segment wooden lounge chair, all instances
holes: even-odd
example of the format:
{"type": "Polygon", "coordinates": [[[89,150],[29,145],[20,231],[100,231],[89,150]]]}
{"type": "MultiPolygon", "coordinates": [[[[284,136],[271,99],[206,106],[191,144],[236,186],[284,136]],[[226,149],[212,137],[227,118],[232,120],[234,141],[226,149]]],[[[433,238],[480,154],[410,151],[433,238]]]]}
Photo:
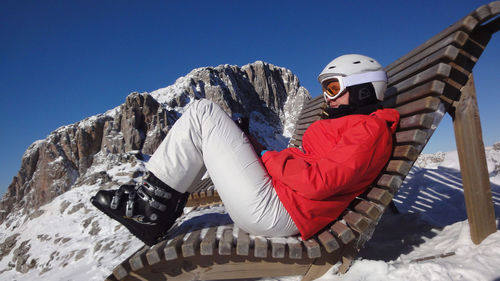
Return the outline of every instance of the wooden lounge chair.
{"type": "MultiPolygon", "coordinates": [[[[346,271],[362,246],[371,236],[381,216],[444,115],[448,112],[454,119],[455,132],[461,167],[467,208],[473,242],[479,243],[496,229],[481,132],[473,82],[472,70],[493,34],[500,29],[500,0],[480,7],[385,68],[390,79],[384,105],[398,110],[401,115],[401,121],[395,136],[395,146],[390,160],[378,178],[363,195],[356,199],[337,220],[309,240],[303,242],[299,237],[275,238],[254,236],[237,229],[220,213],[213,213],[217,220],[193,218],[172,230],[172,237],[152,247],[145,246],[114,269],[108,280],[200,280],[302,275],[304,280],[311,280],[321,276],[336,263],[340,274],[346,271]],[[216,220],[221,225],[210,225],[216,220]]],[[[309,100],[304,107],[290,145],[300,147],[303,132],[313,122],[325,117],[323,111],[324,104],[322,96],[309,100]]],[[[220,208],[213,185],[207,180],[201,183],[205,189],[199,193],[193,194],[189,204],[197,209],[210,208],[220,208]]]]}

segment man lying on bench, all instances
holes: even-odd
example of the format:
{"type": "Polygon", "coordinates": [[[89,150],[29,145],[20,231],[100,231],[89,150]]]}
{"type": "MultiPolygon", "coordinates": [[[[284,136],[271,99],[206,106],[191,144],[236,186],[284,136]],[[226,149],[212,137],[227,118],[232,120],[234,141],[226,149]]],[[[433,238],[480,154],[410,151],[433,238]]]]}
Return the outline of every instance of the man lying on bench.
{"type": "Polygon", "coordinates": [[[101,190],[90,200],[97,208],[126,227],[132,233],[148,245],[154,245],[163,239],[177,218],[181,215],[189,194],[207,170],[230,217],[239,228],[256,235],[271,236],[287,236],[299,234],[306,240],[333,221],[342,213],[352,200],[365,191],[386,164],[392,152],[392,139],[399,120],[399,113],[393,109],[383,109],[381,105],[387,83],[386,74],[377,60],[361,55],[345,55],[332,60],[318,76],[328,108],[330,119],[316,121],[306,131],[302,140],[302,150],[290,148],[280,151],[261,151],[261,146],[243,132],[223,110],[213,102],[204,99],[194,101],[172,128],[146,165],[149,172],[141,183],[135,185],[123,185],[117,190],[101,190]]]}

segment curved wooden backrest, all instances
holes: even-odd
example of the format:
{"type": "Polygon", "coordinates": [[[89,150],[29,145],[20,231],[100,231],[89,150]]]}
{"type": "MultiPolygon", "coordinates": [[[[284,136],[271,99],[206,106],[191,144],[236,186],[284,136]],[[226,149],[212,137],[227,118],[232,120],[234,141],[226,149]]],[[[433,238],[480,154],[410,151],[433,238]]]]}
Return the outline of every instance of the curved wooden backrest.
{"type": "MultiPolygon", "coordinates": [[[[493,34],[500,29],[500,0],[482,6],[394,62],[385,68],[389,79],[388,88],[385,94],[384,106],[397,109],[401,115],[401,121],[395,136],[395,145],[391,158],[378,179],[364,194],[355,200],[344,214],[330,228],[318,234],[317,238],[326,249],[337,249],[336,244],[340,244],[340,248],[345,248],[345,255],[351,255],[357,251],[371,235],[374,227],[397,191],[447,110],[452,110],[452,105],[459,101],[462,87],[466,84],[474,66],[493,34]],[[341,240],[345,236],[356,237],[356,243],[341,240]],[[340,228],[344,230],[339,233],[340,228]]],[[[319,96],[311,100],[305,105],[293,137],[290,142],[290,146],[300,147],[303,134],[310,123],[325,117],[323,97],[319,96]]]]}
{"type": "MultiPolygon", "coordinates": [[[[144,247],[115,268],[107,280],[161,280],[165,279],[194,280],[227,279],[272,276],[289,275],[305,275],[304,279],[309,280],[319,277],[336,263],[342,262],[339,272],[345,272],[360,248],[371,236],[381,216],[444,115],[460,99],[461,89],[467,82],[474,66],[493,34],[500,29],[500,0],[480,7],[385,68],[390,80],[385,97],[384,106],[398,109],[402,118],[395,136],[395,145],[391,158],[381,174],[362,196],[356,198],[340,217],[325,229],[306,242],[297,237],[283,238],[257,237],[240,230],[229,222],[224,225],[211,225],[209,220],[190,225],[182,224],[172,231],[172,237],[152,247],[144,247]]],[[[303,133],[311,123],[325,117],[323,97],[319,96],[310,100],[304,106],[289,146],[300,147],[303,133]]],[[[217,201],[212,198],[216,193],[209,179],[201,183],[205,189],[191,196],[193,205],[204,205],[217,201]]]]}

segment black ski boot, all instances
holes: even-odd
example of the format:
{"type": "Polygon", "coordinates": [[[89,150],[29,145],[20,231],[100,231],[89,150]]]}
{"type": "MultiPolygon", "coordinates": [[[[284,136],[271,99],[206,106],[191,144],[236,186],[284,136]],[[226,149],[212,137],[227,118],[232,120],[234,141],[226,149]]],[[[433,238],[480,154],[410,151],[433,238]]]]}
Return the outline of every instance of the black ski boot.
{"type": "Polygon", "coordinates": [[[122,185],[119,189],[113,190],[102,190],[90,199],[93,205],[113,219],[119,222],[127,228],[130,232],[141,240],[147,245],[151,246],[162,240],[176,220],[182,213],[188,197],[189,193],[180,193],[159,180],[150,172],[142,183],[134,185],[122,185]]]}

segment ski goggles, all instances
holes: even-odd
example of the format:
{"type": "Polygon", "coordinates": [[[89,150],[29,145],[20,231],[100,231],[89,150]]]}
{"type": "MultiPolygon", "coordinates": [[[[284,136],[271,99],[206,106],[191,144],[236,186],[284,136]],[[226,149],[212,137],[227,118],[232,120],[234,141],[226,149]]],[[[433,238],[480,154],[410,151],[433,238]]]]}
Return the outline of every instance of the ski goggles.
{"type": "Polygon", "coordinates": [[[347,87],[360,84],[380,81],[387,82],[387,77],[385,71],[371,71],[373,72],[368,72],[346,76],[333,76],[325,80],[322,84],[323,94],[326,100],[335,100],[346,91],[347,87]]]}

